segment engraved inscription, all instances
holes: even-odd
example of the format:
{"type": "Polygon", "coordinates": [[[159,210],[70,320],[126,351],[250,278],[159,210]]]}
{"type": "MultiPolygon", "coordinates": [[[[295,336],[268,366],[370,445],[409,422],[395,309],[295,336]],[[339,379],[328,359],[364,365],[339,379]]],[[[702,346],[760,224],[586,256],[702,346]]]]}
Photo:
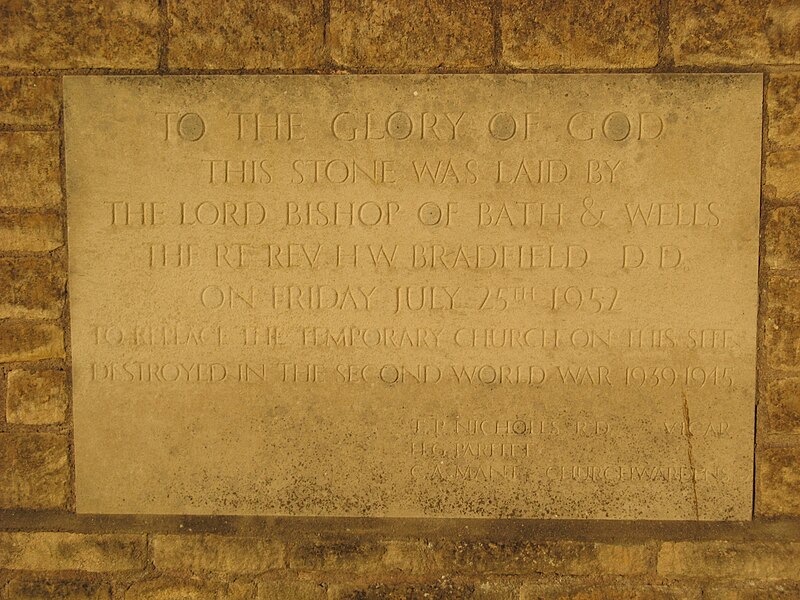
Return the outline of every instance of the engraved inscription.
{"type": "Polygon", "coordinates": [[[78,511],[99,513],[341,515],[725,520],[749,518],[751,510],[762,79],[748,75],[457,76],[65,77],[65,111],[77,494],[78,511]]]}

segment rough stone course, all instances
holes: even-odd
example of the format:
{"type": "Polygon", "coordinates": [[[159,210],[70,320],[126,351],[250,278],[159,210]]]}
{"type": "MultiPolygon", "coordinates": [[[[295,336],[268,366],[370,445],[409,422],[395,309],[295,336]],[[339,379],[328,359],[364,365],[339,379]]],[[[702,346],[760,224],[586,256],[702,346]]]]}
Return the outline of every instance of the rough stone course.
{"type": "Polygon", "coordinates": [[[331,0],[330,42],[332,59],[336,64],[348,67],[399,70],[485,67],[493,63],[493,35],[491,23],[491,3],[485,0],[442,0],[438,2],[423,0],[411,0],[407,2],[382,2],[378,0],[331,0]]]}

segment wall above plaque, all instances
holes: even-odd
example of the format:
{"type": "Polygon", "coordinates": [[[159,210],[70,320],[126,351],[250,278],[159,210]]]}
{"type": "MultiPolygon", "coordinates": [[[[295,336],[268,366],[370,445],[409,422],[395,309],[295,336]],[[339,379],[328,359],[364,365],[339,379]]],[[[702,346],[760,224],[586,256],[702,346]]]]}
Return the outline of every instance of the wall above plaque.
{"type": "Polygon", "coordinates": [[[755,377],[762,75],[574,75],[66,77],[64,83],[77,507],[83,513],[218,514],[742,520],[751,516],[755,377]]]}

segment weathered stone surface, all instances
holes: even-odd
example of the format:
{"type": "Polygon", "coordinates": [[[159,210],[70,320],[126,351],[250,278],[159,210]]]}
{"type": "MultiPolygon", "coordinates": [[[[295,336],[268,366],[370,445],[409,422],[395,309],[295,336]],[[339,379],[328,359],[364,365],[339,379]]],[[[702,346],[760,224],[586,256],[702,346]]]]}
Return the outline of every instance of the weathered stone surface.
{"type": "Polygon", "coordinates": [[[796,579],[800,574],[797,569],[800,559],[800,543],[760,542],[732,542],[714,541],[666,542],[662,544],[658,555],[657,574],[667,577],[706,577],[740,579],[796,579]]]}
{"type": "Polygon", "coordinates": [[[514,573],[519,574],[538,573],[581,576],[588,575],[635,575],[647,572],[654,562],[656,547],[646,544],[612,544],[571,541],[555,541],[539,543],[526,542],[502,544],[465,542],[459,543],[443,543],[436,548],[435,553],[439,564],[446,565],[455,572],[472,573],[514,573]]]}
{"type": "Polygon", "coordinates": [[[0,322],[0,362],[32,361],[64,357],[64,333],[62,327],[56,323],[24,320],[8,320],[0,322]]]}
{"type": "Polygon", "coordinates": [[[85,68],[153,69],[158,65],[158,5],[156,0],[119,0],[111,3],[98,0],[79,2],[54,2],[47,0],[28,0],[24,2],[4,3],[0,12],[0,69],[62,69],[85,68]]]}
{"type": "Polygon", "coordinates": [[[91,581],[67,580],[60,581],[38,580],[27,581],[23,580],[12,580],[7,587],[8,600],[110,600],[111,596],[110,585],[91,581]]]}
{"type": "MultiPolygon", "coordinates": [[[[67,438],[57,434],[26,432],[0,433],[0,509],[48,509],[65,508],[69,491],[70,479],[67,438]]],[[[2,547],[2,538],[0,538],[0,556],[3,556],[2,547]]]]}
{"type": "Polygon", "coordinates": [[[780,583],[771,585],[756,581],[757,582],[743,582],[738,584],[712,584],[702,589],[702,600],[795,600],[800,597],[800,586],[793,583],[780,583]]]}
{"type": "Polygon", "coordinates": [[[23,77],[17,76],[0,76],[0,125],[21,126],[57,127],[58,123],[60,107],[60,80],[54,77],[36,76],[23,77]]]}
{"type": "Polygon", "coordinates": [[[314,582],[308,581],[291,580],[285,578],[277,581],[264,581],[258,582],[257,600],[284,600],[290,598],[293,600],[330,600],[328,595],[326,586],[314,582]]]}
{"type": "Polygon", "coordinates": [[[37,132],[20,131],[16,132],[0,132],[0,207],[55,207],[60,204],[61,198],[59,163],[59,135],[54,132],[37,132]]]}
{"type": "MultiPolygon", "coordinates": [[[[765,598],[795,599],[800,597],[800,592],[795,584],[768,587],[764,584],[730,583],[729,569],[740,570],[740,561],[749,562],[749,558],[741,558],[741,546],[747,546],[748,542],[741,542],[733,552],[733,565],[728,565],[730,548],[709,560],[706,551],[702,551],[696,575],[666,575],[669,579],[686,576],[701,579],[703,600],[753,600],[765,598]],[[720,578],[724,587],[705,581],[711,578],[720,578]]],[[[794,516],[800,513],[797,498],[800,494],[800,484],[796,479],[797,466],[800,462],[800,455],[796,449],[772,448],[763,450],[761,460],[768,465],[767,471],[759,474],[759,510],[764,506],[766,516],[794,516]]],[[[675,598],[698,598],[700,590],[682,588],[679,583],[666,586],[625,587],[615,579],[613,584],[560,585],[546,586],[531,584],[523,588],[522,599],[596,600],[607,599],[663,600],[675,598]]],[[[457,583],[446,582],[424,584],[380,583],[333,587],[333,597],[363,599],[422,597],[434,599],[472,598],[479,593],[490,594],[495,588],[486,589],[478,577],[468,583],[464,579],[473,578],[464,567],[464,578],[457,583]]],[[[351,564],[364,571],[385,569],[390,556],[396,556],[399,571],[418,571],[404,566],[430,557],[423,548],[416,549],[411,542],[410,551],[406,545],[383,544],[342,553],[342,559],[324,557],[312,558],[313,554],[298,564],[343,571],[351,564]],[[367,556],[362,563],[355,553],[363,551],[367,556]]],[[[156,582],[136,583],[128,592],[128,597],[164,600],[222,598],[251,599],[250,587],[238,594],[229,586],[208,581],[206,576],[190,582],[183,582],[161,579],[156,582]]],[[[58,582],[14,580],[10,582],[1,597],[42,600],[51,598],[108,600],[107,584],[92,582],[58,582]]],[[[774,268],[793,268],[797,267],[798,253],[793,250],[795,214],[791,208],[771,212],[767,232],[767,259],[774,268]]],[[[796,411],[797,385],[793,378],[769,383],[765,397],[771,430],[781,433],[793,433],[797,431],[796,411]]],[[[188,555],[182,559],[173,555],[168,558],[197,571],[229,570],[233,557],[251,566],[250,548],[243,557],[237,553],[245,549],[214,543],[214,549],[196,548],[191,541],[188,555]],[[191,550],[204,553],[202,557],[191,556],[191,550]]],[[[799,147],[796,142],[797,94],[788,83],[783,91],[785,107],[784,116],[778,116],[773,104],[778,93],[770,85],[770,141],[781,147],[799,147]]],[[[289,582],[259,582],[258,587],[259,600],[325,598],[325,589],[314,583],[293,581],[289,582]]],[[[87,553],[82,544],[62,539],[44,544],[40,556],[28,563],[41,570],[73,568],[75,561],[63,559],[72,552],[87,553]]],[[[791,341],[798,338],[800,327],[795,319],[800,317],[795,309],[800,303],[800,295],[795,296],[793,290],[783,289],[783,314],[792,318],[782,319],[785,344],[779,344],[778,352],[786,351],[790,365],[798,365],[791,341]]],[[[755,547],[752,552],[764,560],[788,562],[795,566],[800,562],[795,551],[792,556],[779,558],[782,552],[773,545],[755,547]]],[[[785,565],[780,567],[776,576],[771,567],[764,570],[762,563],[745,568],[746,575],[758,579],[772,577],[783,578],[790,569],[785,565]]],[[[40,109],[32,103],[4,112],[2,101],[3,80],[0,80],[0,123],[6,123],[6,114],[38,114],[40,109]]],[[[6,534],[0,534],[0,568],[7,567],[7,543],[6,534]]],[[[681,569],[698,561],[694,554],[683,552],[681,569]]],[[[136,561],[135,572],[149,568],[145,562],[136,561]]],[[[203,63],[204,56],[187,56],[185,60],[203,63]]],[[[8,393],[12,394],[12,377],[18,370],[8,374],[8,393]]],[[[116,564],[119,557],[111,556],[103,559],[109,565],[116,564]]],[[[498,564],[514,564],[513,556],[509,555],[498,564]]],[[[140,556],[145,555],[144,542],[142,538],[138,543],[140,556]]],[[[122,599],[127,584],[117,582],[122,599]]],[[[224,43],[233,44],[234,31],[224,43]]],[[[0,272],[0,282],[6,283],[9,279],[0,272]]],[[[723,10],[735,4],[721,2],[723,10]]],[[[743,44],[740,51],[744,53],[752,51],[743,44]]],[[[5,481],[0,473],[0,486],[5,487],[5,481]]],[[[771,343],[767,342],[768,352],[771,357],[771,343]]],[[[217,55],[217,60],[227,60],[224,56],[217,55]]],[[[800,281],[790,284],[795,290],[800,281]]],[[[796,580],[798,575],[790,573],[791,579],[796,580]]],[[[42,115],[51,109],[42,107],[42,115]]],[[[11,554],[16,557],[20,555],[15,549],[11,554]]],[[[773,80],[784,75],[771,75],[773,80]]],[[[35,573],[19,577],[35,577],[35,573]]],[[[61,536],[65,534],[34,534],[61,536]]],[[[201,47],[204,40],[194,44],[201,47]]],[[[0,589],[6,581],[1,578],[0,589]]],[[[4,462],[0,467],[1,474],[5,466],[4,462]]],[[[48,125],[44,121],[33,124],[48,125]]],[[[340,554],[332,548],[335,557],[340,554]]]]}
{"type": "Polygon", "coordinates": [[[701,0],[689,2],[682,0],[670,0],[670,37],[676,65],[724,65],[783,64],[800,62],[800,17],[795,0],[732,0],[721,2],[714,0],[701,0]]]}
{"type": "Polygon", "coordinates": [[[87,534],[52,532],[0,532],[0,562],[5,569],[39,571],[77,571],[91,573],[110,573],[141,570],[146,567],[146,537],[142,535],[114,534],[87,534]]]}
{"type": "Polygon", "coordinates": [[[417,573],[429,570],[435,558],[429,545],[422,541],[392,541],[352,543],[320,541],[291,545],[289,555],[289,568],[300,570],[335,571],[344,569],[358,573],[384,573],[394,571],[409,573],[417,573]]]}
{"type": "Polygon", "coordinates": [[[781,150],[767,154],[765,191],[770,197],[787,200],[800,196],[800,150],[781,150]]]}
{"type": "Polygon", "coordinates": [[[331,56],[335,63],[345,66],[360,68],[396,69],[467,68],[486,66],[493,62],[493,33],[490,2],[483,0],[428,2],[424,0],[393,0],[388,2],[377,0],[331,0],[330,36],[331,56]]]}
{"type": "Polygon", "coordinates": [[[752,75],[568,75],[69,77],[64,80],[74,404],[78,512],[588,518],[745,519],[752,514],[752,441],[755,383],[763,77],[752,75]],[[724,435],[699,438],[687,454],[686,412],[694,419],[726,423],[724,435]],[[255,250],[241,265],[227,264],[217,252],[234,244],[255,250]],[[624,179],[610,185],[611,167],[591,157],[606,153],[624,165],[624,179]],[[193,245],[192,267],[176,266],[175,241],[193,245]],[[671,344],[658,363],[673,385],[656,383],[650,365],[663,344],[671,344]],[[628,243],[647,247],[648,264],[639,269],[630,258],[628,243]],[[254,322],[273,324],[272,339],[249,340],[254,322]],[[193,98],[192,115],[156,114],[193,98]],[[444,228],[436,206],[455,207],[459,214],[444,228]],[[515,456],[485,456],[479,443],[504,452],[513,444],[515,456]],[[210,159],[266,154],[266,163],[210,159]],[[534,148],[563,159],[548,164],[530,156],[534,148]],[[669,256],[656,266],[657,245],[674,243],[669,256]],[[299,264],[294,255],[302,246],[318,258],[299,264]],[[287,246],[292,264],[271,255],[287,246]],[[441,300],[449,289],[459,291],[458,301],[441,300]],[[447,150],[453,163],[432,163],[447,150]],[[341,420],[351,423],[351,435],[341,435],[341,420]]]}
{"type": "Polygon", "coordinates": [[[158,535],[153,538],[153,561],[158,571],[186,571],[197,573],[212,571],[239,573],[257,573],[284,567],[284,547],[282,543],[274,541],[243,537],[231,537],[216,535],[158,535]]]}
{"type": "Polygon", "coordinates": [[[779,147],[788,148],[796,148],[800,146],[800,72],[794,73],[770,73],[767,95],[767,100],[769,123],[768,135],[769,141],[779,147]]]}
{"type": "Polygon", "coordinates": [[[776,275],[769,278],[767,289],[767,312],[765,322],[765,339],[764,343],[768,362],[771,367],[778,369],[800,370],[800,279],[790,276],[784,276],[776,275]]]}
{"type": "Polygon", "coordinates": [[[7,380],[6,418],[9,423],[37,425],[62,423],[65,419],[68,402],[65,372],[53,370],[32,372],[25,370],[14,370],[8,373],[7,380]]]}
{"type": "Polygon", "coordinates": [[[765,397],[763,400],[767,408],[769,431],[781,433],[800,433],[800,378],[787,378],[772,381],[767,384],[765,397]]]}
{"type": "MultiPolygon", "coordinates": [[[[757,470],[758,492],[756,496],[756,509],[759,514],[766,516],[800,516],[800,471],[797,466],[800,462],[800,447],[776,447],[759,449],[757,453],[757,470]]],[[[800,574],[796,570],[791,577],[800,579],[800,574]]],[[[795,561],[800,561],[800,557],[795,556],[795,561]]]]}
{"type": "Polygon", "coordinates": [[[0,287],[0,318],[31,318],[56,319],[61,316],[65,294],[66,268],[61,262],[48,257],[27,256],[16,258],[0,258],[0,280],[4,285],[0,287]]]}
{"type": "Polygon", "coordinates": [[[795,268],[800,266],[800,207],[789,206],[772,209],[769,213],[765,229],[766,251],[766,260],[770,268],[777,269],[795,268]]]}
{"type": "Polygon", "coordinates": [[[546,584],[534,583],[523,585],[520,593],[519,600],[662,600],[700,600],[700,591],[674,584],[660,586],[631,584],[626,586],[619,583],[598,583],[576,584],[572,583],[558,584],[546,584]]]}
{"type": "Polygon", "coordinates": [[[323,55],[323,17],[322,0],[278,0],[260,3],[237,0],[222,3],[209,0],[187,0],[169,4],[170,16],[170,36],[168,62],[170,68],[227,69],[267,68],[272,69],[299,69],[316,67],[321,63],[323,55]]]}
{"type": "Polygon", "coordinates": [[[332,585],[328,599],[333,600],[394,600],[417,599],[444,600],[456,599],[461,600],[518,600],[520,596],[516,585],[507,583],[476,581],[454,581],[444,577],[435,581],[412,583],[378,583],[359,585],[332,585]]]}
{"type": "Polygon", "coordinates": [[[159,578],[134,583],[123,593],[122,600],[208,600],[212,598],[216,600],[253,600],[255,592],[254,586],[249,584],[217,582],[204,578],[182,580],[166,578],[159,578]]]}
{"type": "Polygon", "coordinates": [[[622,3],[605,0],[599,3],[588,0],[573,2],[550,2],[546,0],[503,0],[501,19],[503,62],[517,68],[644,68],[656,66],[658,59],[658,2],[654,0],[633,0],[622,3]]]}
{"type": "Polygon", "coordinates": [[[62,222],[60,215],[47,213],[42,214],[32,213],[21,213],[0,215],[0,251],[41,252],[46,252],[58,248],[63,244],[62,222]]]}

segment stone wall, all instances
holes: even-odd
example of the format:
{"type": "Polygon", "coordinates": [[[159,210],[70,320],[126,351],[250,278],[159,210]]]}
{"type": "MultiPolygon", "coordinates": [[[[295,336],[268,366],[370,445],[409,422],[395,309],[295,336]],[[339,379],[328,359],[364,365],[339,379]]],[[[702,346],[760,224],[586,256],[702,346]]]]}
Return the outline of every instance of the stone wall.
{"type": "Polygon", "coordinates": [[[800,97],[800,0],[575,0],[568,2],[529,0],[272,0],[266,2],[191,0],[0,0],[0,599],[196,599],[563,598],[710,599],[800,598],[800,97]],[[765,82],[763,153],[761,291],[755,509],[752,524],[328,519],[76,516],[69,363],[69,301],[67,290],[61,75],[97,73],[606,72],[761,72],[765,82]]]}

